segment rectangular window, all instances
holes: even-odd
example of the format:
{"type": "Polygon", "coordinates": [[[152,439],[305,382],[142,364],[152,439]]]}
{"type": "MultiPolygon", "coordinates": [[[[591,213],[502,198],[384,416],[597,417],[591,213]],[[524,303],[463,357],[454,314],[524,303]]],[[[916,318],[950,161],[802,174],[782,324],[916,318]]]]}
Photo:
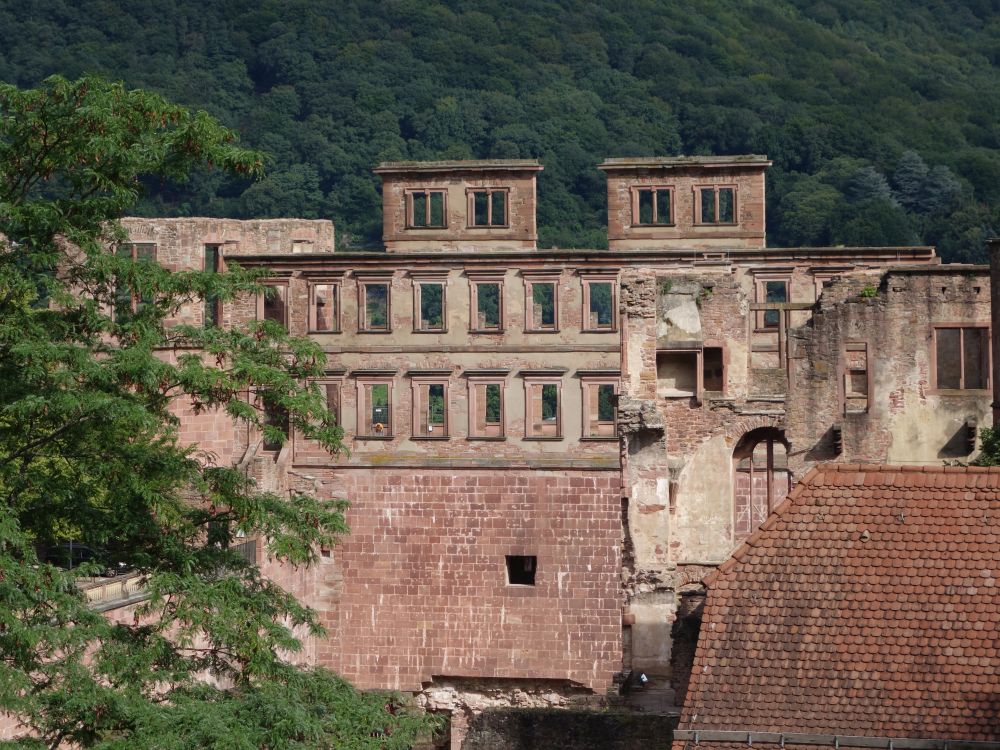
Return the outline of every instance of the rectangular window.
{"type": "Polygon", "coordinates": [[[558,331],[558,316],[557,285],[556,281],[533,281],[527,283],[527,314],[526,329],[532,331],[558,331]]]}
{"type": "Polygon", "coordinates": [[[504,420],[504,385],[502,381],[486,382],[479,382],[470,380],[470,424],[469,435],[471,439],[480,438],[501,439],[505,437],[504,420]]]}
{"type": "Polygon", "coordinates": [[[990,363],[989,358],[989,329],[985,327],[939,327],[935,329],[936,388],[941,389],[954,389],[981,390],[989,388],[990,363]]]}
{"type": "Polygon", "coordinates": [[[485,188],[468,191],[469,201],[469,227],[502,227],[507,226],[507,218],[508,214],[507,205],[508,188],[497,189],[485,188]]]}
{"type": "Polygon", "coordinates": [[[445,331],[445,284],[440,282],[421,282],[414,285],[416,296],[417,318],[418,326],[415,330],[424,331],[445,331]]]}
{"type": "Polygon", "coordinates": [[[586,312],[584,330],[601,331],[611,331],[616,329],[616,304],[615,283],[611,281],[595,281],[585,280],[584,285],[586,312]]]}
{"type": "Polygon", "coordinates": [[[280,451],[289,434],[289,421],[288,412],[281,406],[265,402],[264,407],[264,424],[262,446],[264,451],[280,451]]]}
{"type": "Polygon", "coordinates": [[[288,287],[284,284],[267,284],[264,289],[258,312],[260,319],[275,322],[287,329],[287,295],[288,287]]]}
{"type": "Polygon", "coordinates": [[[473,309],[475,313],[472,330],[483,331],[501,331],[503,327],[502,312],[502,285],[499,281],[491,282],[472,282],[473,309]]]}
{"type": "Polygon", "coordinates": [[[387,438],[392,436],[391,382],[360,382],[359,387],[358,412],[358,437],[369,438],[387,438]]]}
{"type": "Polygon", "coordinates": [[[633,219],[634,225],[673,225],[672,204],[673,189],[668,187],[635,188],[633,219]]]}
{"type": "Polygon", "coordinates": [[[309,329],[314,332],[336,332],[340,330],[339,321],[339,285],[332,283],[315,283],[310,285],[309,329]]]}
{"type": "Polygon", "coordinates": [[[584,399],[583,408],[583,420],[584,428],[583,437],[587,439],[614,439],[617,435],[616,425],[617,417],[616,393],[617,389],[615,382],[601,382],[583,381],[583,388],[584,399]]]}
{"type": "Polygon", "coordinates": [[[554,439],[561,438],[560,387],[559,382],[528,382],[526,386],[527,395],[526,438],[532,439],[554,439]]]}
{"type": "MultiPolygon", "coordinates": [[[[114,318],[116,323],[128,322],[144,305],[151,304],[153,300],[152,294],[148,291],[139,292],[130,285],[119,282],[116,287],[114,302],[114,318]]],[[[138,263],[156,263],[156,243],[130,243],[118,247],[116,253],[118,257],[138,263]]]]}
{"type": "Polygon", "coordinates": [[[722,393],[725,389],[724,353],[722,347],[705,347],[703,351],[703,390],[722,393]]]}
{"type": "MultiPolygon", "coordinates": [[[[762,294],[764,302],[771,303],[783,303],[788,302],[788,282],[783,280],[767,280],[760,283],[760,290],[762,294]]],[[[762,316],[763,328],[777,328],[779,324],[779,318],[782,312],[778,310],[765,310],[762,316]]]]}
{"type": "Polygon", "coordinates": [[[420,190],[408,192],[408,227],[413,228],[446,228],[445,190],[420,190]]]}
{"type": "Polygon", "coordinates": [[[448,437],[447,400],[447,383],[414,382],[415,410],[416,416],[413,435],[414,439],[437,438],[448,437]]]}
{"type": "Polygon", "coordinates": [[[389,314],[390,290],[389,284],[374,282],[361,282],[361,297],[359,330],[370,332],[386,332],[390,330],[390,318],[389,314]]]}
{"type": "MultiPolygon", "coordinates": [[[[206,294],[204,301],[204,314],[203,323],[204,327],[219,327],[221,320],[221,302],[215,294],[206,294]]],[[[221,247],[215,243],[204,247],[204,271],[210,273],[219,273],[221,269],[221,247]]]]}
{"type": "Polygon", "coordinates": [[[338,426],[342,426],[341,413],[341,386],[340,382],[328,382],[322,385],[327,409],[330,413],[338,426]]]}
{"type": "Polygon", "coordinates": [[[537,556],[507,555],[506,560],[507,578],[508,585],[534,586],[537,563],[537,556]]]}
{"type": "Polygon", "coordinates": [[[735,188],[727,185],[727,187],[701,187],[697,189],[699,224],[734,224],[736,215],[735,188]]]}

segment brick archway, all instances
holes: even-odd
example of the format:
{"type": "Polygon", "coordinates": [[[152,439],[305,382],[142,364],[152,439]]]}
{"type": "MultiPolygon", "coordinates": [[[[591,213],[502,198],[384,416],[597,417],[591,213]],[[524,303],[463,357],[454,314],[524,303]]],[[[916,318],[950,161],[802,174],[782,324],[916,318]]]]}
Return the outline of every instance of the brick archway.
{"type": "Polygon", "coordinates": [[[726,422],[724,429],[724,435],[728,445],[734,447],[739,440],[752,431],[764,428],[771,428],[784,433],[785,426],[783,417],[770,415],[755,415],[742,417],[726,422]]]}

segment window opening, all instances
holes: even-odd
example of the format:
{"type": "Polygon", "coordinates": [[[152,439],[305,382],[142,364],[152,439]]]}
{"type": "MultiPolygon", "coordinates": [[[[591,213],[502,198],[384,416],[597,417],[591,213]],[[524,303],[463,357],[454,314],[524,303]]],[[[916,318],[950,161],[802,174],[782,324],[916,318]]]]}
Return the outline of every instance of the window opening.
{"type": "Polygon", "coordinates": [[[476,298],[476,326],[478,330],[500,330],[502,326],[501,297],[501,284],[496,282],[482,282],[473,284],[476,298]]]}
{"type": "Polygon", "coordinates": [[[446,386],[442,383],[422,383],[417,386],[419,417],[416,437],[446,437],[448,433],[447,422],[446,386]]]}
{"type": "Polygon", "coordinates": [[[528,402],[527,406],[526,433],[526,438],[561,438],[560,400],[559,385],[553,382],[545,383],[534,382],[527,385],[528,402]]]}
{"type": "MultiPolygon", "coordinates": [[[[138,292],[129,285],[118,283],[115,290],[114,301],[114,317],[116,323],[123,323],[129,321],[144,306],[153,302],[151,291],[138,292]]],[[[156,263],[156,243],[130,243],[118,247],[116,253],[120,258],[129,259],[136,263],[156,263]]]]}
{"type": "Polygon", "coordinates": [[[707,391],[722,392],[725,390],[724,381],[724,366],[723,349],[720,347],[705,347],[703,351],[703,389],[707,391]]]}
{"type": "Polygon", "coordinates": [[[445,217],[445,192],[438,190],[426,190],[424,191],[416,191],[409,193],[410,203],[409,217],[411,228],[442,228],[446,226],[445,217]]]}
{"type": "Polygon", "coordinates": [[[531,322],[533,330],[556,330],[556,286],[555,282],[531,282],[531,305],[531,322]]]}
{"type": "Polygon", "coordinates": [[[331,415],[336,425],[341,427],[341,404],[340,383],[333,382],[324,384],[324,393],[326,401],[326,408],[331,415]]]}
{"type": "Polygon", "coordinates": [[[637,213],[635,217],[635,223],[639,225],[669,225],[673,224],[672,213],[672,188],[637,188],[637,213]]]}
{"type": "Polygon", "coordinates": [[[264,411],[263,450],[268,451],[280,451],[289,433],[289,416],[287,410],[276,404],[265,402],[264,411]]]}
{"type": "Polygon", "coordinates": [[[584,438],[612,438],[616,436],[616,421],[617,417],[616,390],[614,383],[602,383],[584,382],[584,421],[585,427],[584,438]]]}
{"type": "MultiPolygon", "coordinates": [[[[765,302],[770,303],[784,303],[788,301],[788,286],[787,281],[763,281],[765,302]]],[[[764,328],[777,328],[779,325],[779,317],[782,311],[776,310],[765,310],[763,317],[764,328]]]]}
{"type": "Polygon", "coordinates": [[[935,350],[936,366],[936,387],[940,389],[975,389],[979,390],[988,388],[990,370],[988,328],[982,327],[935,328],[936,344],[935,350]]]}
{"type": "Polygon", "coordinates": [[[416,285],[419,298],[419,330],[444,330],[444,285],[440,283],[420,283],[416,285]]]}
{"type": "Polygon", "coordinates": [[[362,330],[369,331],[389,331],[389,285],[382,283],[364,283],[363,288],[364,301],[363,310],[362,330]]]}
{"type": "Polygon", "coordinates": [[[588,328],[596,330],[613,330],[615,321],[614,288],[612,282],[600,282],[592,281],[587,283],[588,297],[588,328]]]}
{"type": "Polygon", "coordinates": [[[470,225],[474,227],[501,227],[507,225],[507,188],[502,189],[486,189],[470,191],[470,225]]]}
{"type": "MultiPolygon", "coordinates": [[[[204,327],[219,327],[221,320],[221,302],[215,293],[206,293],[204,300],[204,327]]],[[[219,245],[212,244],[204,246],[204,271],[216,274],[221,271],[221,253],[219,245]]]]}
{"type": "Polygon", "coordinates": [[[731,187],[704,187],[699,189],[700,217],[700,224],[730,224],[735,223],[735,189],[731,187]]]}
{"type": "Polygon", "coordinates": [[[283,285],[274,284],[270,285],[266,285],[264,290],[263,311],[263,319],[273,321],[285,327],[286,323],[287,306],[286,302],[287,294],[287,286],[283,285]]]}
{"type": "Polygon", "coordinates": [[[502,438],[505,434],[503,419],[503,385],[498,382],[472,382],[470,384],[470,391],[472,398],[470,413],[470,438],[502,438]]]}
{"type": "Polygon", "coordinates": [[[537,556],[506,555],[506,560],[507,576],[509,585],[519,585],[534,586],[535,582],[537,565],[537,556]]]}
{"type": "Polygon", "coordinates": [[[339,289],[337,284],[315,284],[311,286],[312,298],[311,321],[311,330],[319,332],[330,332],[339,330],[338,311],[338,301],[339,289]]]}
{"type": "Polygon", "coordinates": [[[868,411],[869,403],[869,385],[867,343],[846,343],[844,369],[844,413],[863,413],[868,411]]]}
{"type": "Polygon", "coordinates": [[[781,432],[773,428],[762,428],[746,434],[737,445],[734,454],[735,469],[734,528],[736,536],[746,536],[758,528],[767,518],[770,513],[787,495],[790,489],[791,477],[787,464],[787,447],[781,432]]]}

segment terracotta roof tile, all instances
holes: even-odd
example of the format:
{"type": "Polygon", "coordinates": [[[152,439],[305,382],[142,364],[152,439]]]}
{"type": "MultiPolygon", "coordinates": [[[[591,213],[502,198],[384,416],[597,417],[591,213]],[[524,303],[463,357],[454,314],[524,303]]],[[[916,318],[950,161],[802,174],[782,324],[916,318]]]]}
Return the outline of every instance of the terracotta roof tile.
{"type": "Polygon", "coordinates": [[[1000,469],[909,466],[827,465],[812,469],[762,527],[730,559],[704,580],[710,589],[681,728],[857,734],[1000,741],[1000,499],[1000,469]]]}

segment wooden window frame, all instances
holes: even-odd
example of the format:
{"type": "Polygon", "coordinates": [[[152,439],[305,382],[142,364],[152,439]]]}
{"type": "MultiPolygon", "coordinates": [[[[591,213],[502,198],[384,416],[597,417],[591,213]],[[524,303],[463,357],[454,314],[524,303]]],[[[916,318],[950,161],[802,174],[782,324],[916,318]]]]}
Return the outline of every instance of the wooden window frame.
{"type": "Polygon", "coordinates": [[[409,188],[405,190],[406,230],[436,230],[448,228],[448,189],[442,188],[426,187],[428,188],[409,188]],[[442,195],[442,224],[431,224],[431,201],[429,196],[433,193],[438,193],[442,195]],[[425,195],[425,219],[427,223],[423,225],[415,225],[414,220],[414,195],[425,195]]]}
{"type": "Polygon", "coordinates": [[[609,436],[599,435],[589,435],[590,413],[590,394],[591,388],[597,388],[603,385],[609,385],[613,387],[616,400],[620,392],[620,378],[592,376],[581,376],[582,408],[581,441],[594,442],[617,442],[619,438],[618,429],[618,407],[616,402],[614,409],[613,434],[609,436]]]}
{"type": "Polygon", "coordinates": [[[373,277],[359,277],[357,282],[358,298],[357,302],[358,308],[358,333],[365,334],[386,334],[392,332],[392,277],[388,275],[373,277]],[[373,328],[368,327],[366,302],[367,292],[367,287],[374,285],[386,285],[386,328],[373,328]]]}
{"type": "Polygon", "coordinates": [[[561,274],[557,272],[552,273],[524,275],[525,308],[524,333],[560,333],[560,306],[559,302],[561,274]],[[553,284],[553,327],[538,328],[534,327],[534,311],[533,290],[534,284],[553,284]]]}
{"type": "MultiPolygon", "coordinates": [[[[563,378],[559,376],[524,376],[525,398],[525,434],[523,439],[527,441],[560,441],[564,439],[563,430],[563,378]],[[557,390],[556,425],[556,435],[535,435],[531,433],[533,421],[532,400],[532,388],[536,386],[541,387],[547,385],[555,385],[557,390]]],[[[541,421],[540,413],[537,420],[541,421]]]]}
{"type": "Polygon", "coordinates": [[[674,185],[635,185],[631,186],[632,221],[631,226],[636,227],[676,227],[675,190],[674,185]],[[645,190],[653,193],[652,210],[652,223],[640,222],[640,198],[639,194],[645,190]],[[658,212],[657,207],[656,194],[663,191],[669,192],[670,222],[656,222],[658,212]]]}
{"type": "Polygon", "coordinates": [[[432,275],[420,275],[412,274],[413,302],[413,309],[412,332],[417,333],[446,333],[448,329],[448,308],[447,304],[448,280],[446,274],[436,273],[432,275]],[[426,328],[422,327],[421,311],[422,287],[430,284],[440,285],[442,289],[441,304],[441,327],[433,328],[426,328]]]}
{"type": "MultiPolygon", "coordinates": [[[[356,427],[355,440],[390,440],[394,439],[393,421],[395,417],[393,399],[393,393],[395,380],[394,376],[356,376],[356,427]],[[389,411],[388,419],[383,434],[365,434],[365,415],[370,412],[371,406],[366,395],[366,389],[376,385],[387,385],[387,403],[389,411]]],[[[373,423],[372,428],[377,424],[381,423],[373,423]]]]}
{"type": "Polygon", "coordinates": [[[308,283],[308,333],[327,334],[342,333],[341,316],[342,282],[338,279],[334,280],[320,279],[310,279],[308,283]],[[328,330],[321,330],[317,328],[317,321],[315,301],[315,289],[319,286],[330,286],[335,288],[335,303],[333,313],[333,328],[328,330]]]}
{"type": "Polygon", "coordinates": [[[695,226],[739,226],[739,212],[738,185],[729,183],[720,184],[697,184],[693,186],[694,222],[695,226]],[[733,220],[727,222],[719,221],[719,192],[725,189],[733,190],[733,220]],[[715,221],[707,222],[702,220],[702,190],[713,190],[715,221]]]}
{"type": "Polygon", "coordinates": [[[611,275],[587,275],[582,279],[583,289],[583,316],[581,330],[585,333],[609,333],[618,331],[618,301],[617,274],[611,275]],[[611,285],[612,320],[610,326],[600,327],[592,327],[590,319],[591,285],[595,283],[607,283],[611,285]]]}
{"type": "Polygon", "coordinates": [[[471,441],[506,441],[506,392],[507,378],[502,376],[468,376],[468,408],[469,422],[467,439],[471,441]],[[499,426],[500,434],[496,436],[486,435],[477,433],[476,423],[478,418],[476,389],[480,387],[484,388],[490,385],[498,385],[500,389],[500,408],[501,412],[499,426]]]}
{"type": "Polygon", "coordinates": [[[467,187],[466,191],[467,209],[467,228],[475,230],[482,229],[501,229],[510,227],[510,187],[467,187]],[[475,197],[476,193],[487,193],[487,224],[475,224],[475,197]],[[492,218],[493,209],[492,196],[495,192],[504,194],[505,210],[505,222],[501,224],[493,223],[492,218]]]}
{"type": "MultiPolygon", "coordinates": [[[[933,323],[931,337],[931,358],[930,363],[931,385],[930,394],[940,393],[958,395],[980,395],[992,393],[992,340],[990,323],[972,322],[962,322],[952,323],[933,323]],[[986,346],[985,357],[985,385],[981,388],[941,388],[938,384],[938,331],[945,329],[981,329],[985,331],[986,346]]],[[[959,350],[960,384],[965,382],[964,334],[959,333],[959,350]]]]}
{"type": "MultiPolygon", "coordinates": [[[[290,314],[289,303],[290,294],[289,283],[288,279],[275,281],[268,279],[260,282],[264,287],[284,288],[284,308],[283,321],[280,321],[287,333],[289,329],[290,314]]],[[[256,306],[256,318],[259,322],[265,320],[265,292],[262,292],[257,295],[256,306]]]]}
{"type": "Polygon", "coordinates": [[[450,420],[449,395],[450,378],[438,376],[411,376],[412,409],[411,430],[411,440],[421,441],[434,440],[447,440],[451,439],[450,420]],[[421,413],[428,407],[422,402],[421,391],[423,386],[432,386],[435,385],[442,385],[444,390],[444,418],[442,434],[426,434],[420,430],[421,413]]]}

